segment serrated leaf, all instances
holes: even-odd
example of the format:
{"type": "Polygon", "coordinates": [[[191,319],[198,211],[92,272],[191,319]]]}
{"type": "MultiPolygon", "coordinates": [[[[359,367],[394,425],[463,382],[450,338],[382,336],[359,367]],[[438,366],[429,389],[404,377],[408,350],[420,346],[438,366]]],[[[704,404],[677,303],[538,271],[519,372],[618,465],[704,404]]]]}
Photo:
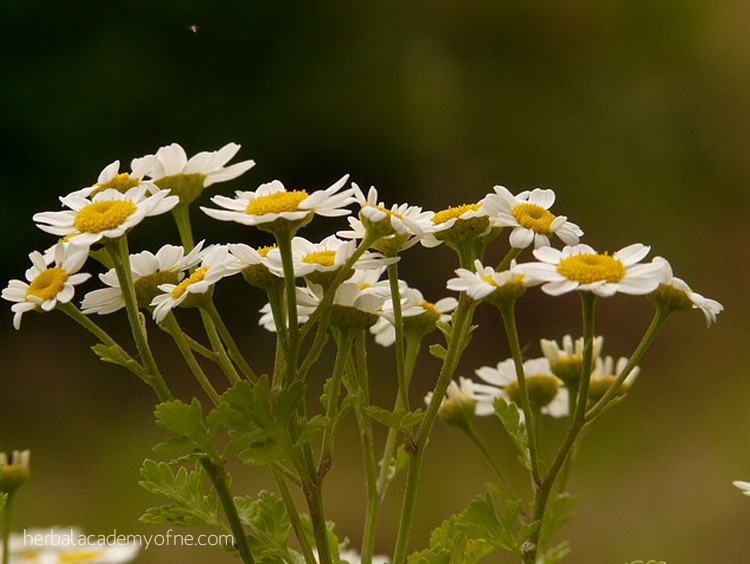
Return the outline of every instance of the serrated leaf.
{"type": "Polygon", "coordinates": [[[520,454],[521,461],[525,468],[531,470],[531,460],[528,442],[528,436],[525,423],[521,421],[520,413],[516,404],[512,402],[508,402],[502,398],[496,398],[493,404],[495,410],[495,414],[499,417],[503,425],[520,454]]]}
{"type": "Polygon", "coordinates": [[[275,462],[279,462],[286,459],[286,453],[276,443],[272,442],[257,442],[253,443],[239,453],[239,459],[244,463],[253,466],[267,466],[275,462]]]}
{"type": "Polygon", "coordinates": [[[139,519],[142,523],[151,524],[170,524],[180,526],[190,526],[201,525],[205,523],[202,519],[198,518],[192,511],[172,505],[166,505],[149,508],[139,519]]]}
{"type": "Polygon", "coordinates": [[[123,367],[137,374],[142,374],[144,369],[134,360],[126,355],[120,347],[115,345],[110,346],[100,343],[91,347],[91,350],[98,356],[101,361],[118,365],[123,367]]]}
{"type": "Polygon", "coordinates": [[[452,332],[452,328],[451,324],[443,321],[437,321],[436,324],[437,329],[443,334],[447,341],[449,339],[452,332]]]}
{"type": "Polygon", "coordinates": [[[255,540],[255,544],[281,552],[285,552],[290,532],[292,527],[282,500],[269,491],[261,491],[255,500],[248,497],[238,497],[234,499],[240,519],[248,530],[249,536],[255,540]]]}
{"type": "Polygon", "coordinates": [[[213,433],[207,428],[204,422],[202,404],[194,397],[191,403],[187,404],[179,400],[174,400],[162,403],[157,406],[155,411],[156,421],[158,425],[192,443],[192,448],[198,449],[208,454],[214,458],[218,458],[218,454],[215,449],[213,433]]]}
{"type": "Polygon", "coordinates": [[[433,356],[441,360],[444,360],[447,354],[445,347],[439,344],[433,344],[429,346],[429,353],[433,356]]]}
{"type": "Polygon", "coordinates": [[[177,452],[184,452],[193,448],[194,448],[193,442],[184,437],[172,437],[164,441],[157,444],[151,449],[155,452],[169,454],[177,452]]]}
{"type": "Polygon", "coordinates": [[[317,436],[323,432],[326,428],[330,426],[330,419],[322,415],[317,415],[309,419],[301,419],[298,423],[298,438],[294,446],[300,446],[311,441],[317,436]]]}
{"type": "Polygon", "coordinates": [[[402,408],[396,410],[392,412],[377,406],[368,406],[364,409],[371,418],[385,426],[393,428],[401,432],[407,432],[410,428],[420,424],[424,416],[424,412],[420,409],[413,411],[408,411],[402,408]]]}
{"type": "Polygon", "coordinates": [[[546,551],[544,553],[541,558],[541,564],[555,564],[561,560],[570,553],[569,543],[565,541],[546,551]]]}
{"type": "Polygon", "coordinates": [[[566,493],[561,493],[549,501],[546,509],[539,541],[540,546],[544,546],[559,529],[572,519],[573,515],[572,510],[575,504],[578,500],[578,496],[572,496],[566,493]]]}

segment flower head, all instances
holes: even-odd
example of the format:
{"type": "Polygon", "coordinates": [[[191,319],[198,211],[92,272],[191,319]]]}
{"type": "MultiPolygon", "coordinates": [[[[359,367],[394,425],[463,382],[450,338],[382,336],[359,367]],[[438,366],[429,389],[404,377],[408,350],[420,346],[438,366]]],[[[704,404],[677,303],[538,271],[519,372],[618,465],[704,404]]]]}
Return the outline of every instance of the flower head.
{"type": "Polygon", "coordinates": [[[20,329],[22,315],[28,311],[35,310],[46,312],[53,310],[60,303],[67,303],[71,301],[74,295],[74,287],[88,279],[91,275],[87,273],[76,274],[84,264],[88,256],[88,248],[72,245],[58,244],[55,250],[54,257],[55,266],[48,265],[42,254],[37,251],[32,252],[29,256],[33,266],[24,273],[29,283],[18,280],[11,280],[2,293],[2,298],[15,303],[10,307],[14,314],[13,324],[16,329],[20,329]]]}
{"type": "Polygon", "coordinates": [[[0,492],[5,493],[10,493],[15,491],[25,483],[30,477],[29,465],[30,457],[30,450],[14,451],[7,454],[0,451],[0,492]]]}
{"type": "MultiPolygon", "coordinates": [[[[184,277],[183,271],[193,267],[199,262],[203,244],[201,240],[191,252],[186,254],[183,246],[166,245],[159,249],[156,254],[146,251],[130,255],[129,262],[136,294],[137,303],[140,308],[147,308],[155,297],[161,293],[158,288],[161,284],[178,284],[184,277]]],[[[105,273],[99,275],[100,280],[108,287],[91,291],[84,296],[81,305],[82,312],[86,314],[96,313],[102,315],[117,311],[125,306],[122,290],[115,270],[111,269],[105,273]]]]}
{"type": "Polygon", "coordinates": [[[744,495],[749,496],[750,496],[750,482],[742,481],[737,480],[732,482],[733,485],[741,490],[744,495]]]}
{"type": "MultiPolygon", "coordinates": [[[[604,358],[597,358],[595,367],[592,373],[589,388],[589,400],[595,402],[602,398],[626,367],[628,363],[628,358],[624,357],[618,358],[616,365],[612,356],[608,356],[604,358]]],[[[623,395],[633,383],[640,373],[640,368],[636,366],[631,371],[617,390],[617,395],[623,395]]]]}
{"type": "Polygon", "coordinates": [[[540,262],[526,263],[518,267],[520,271],[532,278],[533,282],[543,284],[542,289],[545,293],[557,296],[574,290],[589,291],[601,297],[611,296],[618,292],[635,295],[648,294],[657,288],[662,277],[659,264],[638,264],[648,254],[650,247],[637,243],[626,247],[612,254],[598,253],[587,245],[566,246],[562,251],[549,247],[543,247],[534,251],[534,255],[540,262]]]}
{"type": "Polygon", "coordinates": [[[667,260],[661,257],[655,257],[652,262],[660,267],[663,278],[657,289],[650,296],[652,301],[670,311],[688,311],[694,309],[699,309],[706,319],[707,327],[716,322],[717,316],[725,309],[718,301],[704,297],[700,294],[693,292],[685,281],[674,276],[671,266],[667,260]]]}
{"type": "Polygon", "coordinates": [[[432,216],[432,226],[425,234],[422,240],[423,245],[430,247],[438,245],[444,241],[453,248],[457,248],[464,243],[473,241],[488,234],[494,224],[481,202],[452,206],[437,212],[432,216]]]}
{"type": "MultiPolygon", "coordinates": [[[[477,383],[467,378],[459,377],[458,383],[451,381],[446,392],[446,396],[442,399],[437,415],[447,424],[460,427],[465,426],[473,416],[485,416],[494,413],[493,400],[501,395],[500,390],[477,383]]],[[[425,404],[429,405],[433,397],[433,392],[428,392],[424,398],[425,404]]]]}
{"type": "Polygon", "coordinates": [[[227,246],[217,245],[208,248],[200,254],[200,263],[197,269],[177,284],[170,283],[160,284],[158,288],[162,293],[153,298],[150,305],[154,306],[153,317],[156,323],[161,323],[171,310],[179,305],[193,305],[184,303],[186,299],[203,295],[210,291],[215,283],[225,277],[236,274],[237,270],[231,267],[235,260],[230,254],[227,246]]]}
{"type": "MultiPolygon", "coordinates": [[[[570,335],[564,335],[561,348],[555,340],[541,339],[540,344],[542,352],[548,361],[553,374],[569,385],[580,381],[582,371],[584,342],[582,337],[574,341],[570,335]]],[[[603,336],[594,337],[593,343],[592,358],[598,360],[603,344],[603,336]]]]}
{"type": "Polygon", "coordinates": [[[228,247],[232,256],[236,259],[230,266],[230,270],[236,270],[240,272],[248,283],[255,286],[263,288],[269,288],[283,283],[283,271],[276,262],[269,259],[268,254],[272,251],[276,249],[276,245],[267,246],[255,248],[245,244],[229,244],[228,247]]]}
{"type": "Polygon", "coordinates": [[[277,180],[262,185],[255,191],[237,191],[235,199],[219,195],[212,197],[212,202],[224,209],[200,208],[208,215],[213,218],[226,221],[233,221],[246,225],[268,228],[274,225],[280,220],[302,224],[311,219],[314,214],[332,217],[346,215],[351,212],[344,208],[352,202],[352,189],[341,190],[349,176],[345,175],[329,188],[309,194],[304,190],[287,191],[281,182],[277,180]]]}
{"type": "Polygon", "coordinates": [[[77,196],[85,198],[91,198],[98,193],[108,189],[113,189],[125,193],[131,189],[144,183],[143,180],[148,173],[148,167],[146,163],[133,161],[132,166],[132,172],[119,172],[120,160],[116,160],[104,168],[100,173],[96,183],[91,186],[76,191],[71,194],[77,196]]]}
{"type": "Polygon", "coordinates": [[[43,212],[35,214],[33,218],[43,231],[65,238],[66,242],[87,247],[102,240],[118,238],[141,222],[145,217],[163,214],[172,209],[180,200],[175,196],[170,196],[168,190],[158,190],[149,195],[149,185],[141,183],[123,193],[113,188],[98,191],[90,198],[74,193],[60,199],[69,210],[54,212],[43,212]]]}
{"type": "Polygon", "coordinates": [[[548,211],[555,200],[555,193],[551,190],[538,188],[531,191],[525,191],[515,196],[503,186],[494,186],[495,194],[487,195],[482,203],[482,207],[485,212],[495,219],[497,225],[512,227],[513,231],[510,236],[510,243],[512,247],[522,249],[527,247],[533,242],[536,249],[551,245],[548,237],[555,235],[567,245],[576,245],[583,234],[582,230],[575,224],[568,221],[565,216],[556,216],[548,211]]]}
{"type": "Polygon", "coordinates": [[[132,166],[146,170],[148,175],[159,188],[171,189],[173,194],[178,195],[182,203],[189,203],[197,199],[203,189],[215,183],[228,181],[238,177],[256,164],[252,159],[225,166],[239,151],[241,145],[229,143],[217,151],[203,151],[188,159],[184,149],[176,143],[159,148],[155,155],[149,155],[133,160],[132,166]]]}
{"type": "Polygon", "coordinates": [[[491,266],[483,266],[480,260],[476,260],[474,264],[476,270],[473,272],[467,269],[460,268],[455,271],[458,276],[447,281],[447,289],[456,291],[464,292],[472,299],[476,301],[485,299],[494,304],[501,305],[509,300],[514,300],[521,296],[531,281],[513,261],[507,271],[498,272],[491,266]]]}

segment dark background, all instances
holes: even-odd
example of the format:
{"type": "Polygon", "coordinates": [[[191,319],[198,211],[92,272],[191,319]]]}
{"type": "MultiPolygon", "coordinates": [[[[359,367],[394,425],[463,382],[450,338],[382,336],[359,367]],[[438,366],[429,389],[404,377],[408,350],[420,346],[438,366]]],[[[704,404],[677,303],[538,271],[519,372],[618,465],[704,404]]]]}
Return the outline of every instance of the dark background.
{"type": "MultiPolygon", "coordinates": [[[[362,186],[376,185],[387,202],[407,201],[432,209],[478,200],[497,183],[518,191],[538,186],[553,188],[559,197],[555,209],[583,227],[588,244],[614,251],[634,241],[647,243],[696,289],[720,300],[728,309],[708,333],[698,312],[673,319],[642,364],[642,374],[631,396],[586,436],[570,489],[581,496],[577,518],[564,532],[573,542],[572,563],[593,564],[655,557],[673,562],[744,562],[750,555],[745,533],[750,522],[750,501],[729,484],[733,479],[750,479],[750,384],[746,362],[748,297],[747,204],[750,61],[749,6],[740,0],[529,3],[503,1],[429,2],[112,1],[99,3],[4,0],[0,5],[0,194],[3,280],[22,277],[29,253],[53,242],[30,221],[33,212],[59,209],[56,197],[94,182],[101,168],[118,157],[123,164],[176,140],[191,154],[233,141],[243,145],[236,160],[253,158],[259,164],[241,178],[208,191],[228,194],[278,177],[290,188],[322,189],[347,172],[362,186]]],[[[128,374],[98,362],[88,350],[92,339],[59,314],[26,314],[22,332],[14,332],[9,311],[1,328],[0,449],[32,448],[33,481],[19,496],[15,527],[77,524],[94,533],[159,531],[136,522],[145,506],[162,503],[137,487],[139,463],[162,435],[152,422],[153,400],[148,390],[128,374]]],[[[413,547],[423,546],[429,530],[482,490],[492,473],[455,430],[438,426],[427,457],[413,547]]],[[[329,517],[357,544],[363,504],[357,437],[344,435],[329,485],[329,517]]],[[[581,331],[575,295],[554,300],[536,292],[520,305],[522,340],[538,355],[537,339],[581,331]]],[[[617,297],[601,302],[598,329],[606,336],[605,354],[629,355],[649,321],[650,308],[643,298],[617,297]]],[[[239,280],[229,280],[217,293],[217,301],[248,351],[260,351],[273,341],[255,328],[262,296],[248,293],[239,280]]],[[[414,250],[401,263],[404,277],[436,301],[454,267],[450,252],[414,250]]],[[[480,312],[482,327],[459,371],[464,374],[504,359],[507,352],[498,318],[488,309],[480,312]]],[[[267,243],[258,232],[196,215],[197,239],[267,243]]],[[[147,221],[132,236],[134,251],[178,240],[167,217],[147,221]]],[[[166,340],[151,330],[171,384],[187,395],[195,391],[166,340]]],[[[138,561],[218,561],[217,549],[150,550],[138,561]]],[[[390,552],[399,508],[395,498],[386,504],[378,549],[390,552]]],[[[497,455],[514,464],[512,451],[495,421],[480,422],[497,455]]],[[[236,490],[252,493],[271,484],[264,473],[237,468],[236,490]]],[[[435,365],[427,358],[417,373],[419,393],[434,383],[435,365]]],[[[321,221],[303,233],[313,239],[343,226],[342,221],[321,221]]],[[[387,356],[382,363],[382,406],[393,383],[387,356]]],[[[122,316],[103,322],[126,339],[122,316]]],[[[549,424],[547,435],[559,433],[561,425],[549,424]]]]}

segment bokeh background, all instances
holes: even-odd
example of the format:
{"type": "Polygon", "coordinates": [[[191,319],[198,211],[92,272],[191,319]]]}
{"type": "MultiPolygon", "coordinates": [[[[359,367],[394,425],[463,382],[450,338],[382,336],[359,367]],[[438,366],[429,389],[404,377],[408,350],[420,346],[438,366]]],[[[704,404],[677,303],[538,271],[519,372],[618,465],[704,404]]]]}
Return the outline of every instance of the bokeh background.
{"type": "MultiPolygon", "coordinates": [[[[588,243],[610,251],[640,240],[671,260],[677,274],[727,307],[717,326],[706,332],[699,313],[674,318],[648,355],[633,394],[587,434],[569,487],[580,497],[576,518],[561,534],[572,541],[571,563],[602,564],[648,557],[677,562],[744,562],[750,558],[750,501],[729,484],[735,479],[750,479],[750,379],[747,368],[749,255],[743,237],[749,221],[750,145],[750,6],[742,0],[511,2],[190,1],[28,2],[5,0],[0,4],[0,181],[2,280],[23,276],[30,250],[46,248],[52,241],[31,222],[33,212],[58,209],[57,196],[93,183],[101,168],[118,157],[123,163],[177,140],[191,153],[241,142],[240,159],[253,158],[259,164],[245,176],[215,190],[249,189],[276,177],[292,188],[322,189],[347,172],[362,186],[376,185],[387,202],[406,201],[432,209],[479,199],[497,183],[516,191],[541,186],[558,192],[556,210],[583,226],[588,243]]],[[[99,362],[88,350],[93,340],[60,314],[26,314],[22,332],[13,331],[8,307],[0,331],[0,449],[31,448],[34,479],[18,496],[16,528],[76,524],[93,533],[156,533],[136,520],[146,507],[162,502],[137,486],[139,464],[163,434],[153,425],[151,393],[127,373],[99,362]]],[[[423,547],[431,529],[483,489],[492,472],[457,431],[438,424],[429,450],[412,545],[423,547]]],[[[338,532],[358,542],[363,503],[357,437],[345,430],[329,482],[329,517],[339,522],[338,532]]],[[[553,300],[536,291],[519,306],[522,336],[531,356],[539,353],[537,339],[579,332],[579,307],[575,295],[553,300]]],[[[600,303],[598,329],[606,336],[605,354],[628,355],[651,318],[645,299],[617,297],[600,303]]],[[[262,298],[232,279],[218,290],[216,298],[247,350],[261,351],[273,341],[255,326],[262,298]]],[[[402,275],[432,299],[442,298],[454,264],[450,252],[416,250],[403,260],[402,275]]],[[[480,311],[482,327],[459,370],[464,374],[507,357],[500,320],[488,309],[480,311]]],[[[195,216],[197,234],[211,241],[268,242],[259,233],[195,216]]],[[[217,549],[151,549],[138,562],[229,562],[217,549]]],[[[185,396],[195,392],[169,343],[153,328],[153,337],[171,383],[185,396]]],[[[132,248],[152,248],[178,237],[168,218],[156,218],[134,233],[132,248]]],[[[495,420],[479,422],[496,455],[514,466],[514,453],[495,420]]],[[[273,485],[265,473],[237,468],[236,491],[252,494],[273,485]]],[[[378,546],[383,553],[391,550],[398,511],[396,496],[386,504],[378,546]]],[[[377,355],[378,400],[385,406],[394,387],[389,355],[377,355]]],[[[428,357],[418,368],[415,401],[434,381],[436,364],[428,357]]],[[[320,222],[303,233],[314,239],[339,227],[343,222],[320,222]]],[[[114,333],[127,338],[123,318],[104,320],[114,333]]],[[[551,440],[562,427],[551,422],[544,430],[551,440]]]]}

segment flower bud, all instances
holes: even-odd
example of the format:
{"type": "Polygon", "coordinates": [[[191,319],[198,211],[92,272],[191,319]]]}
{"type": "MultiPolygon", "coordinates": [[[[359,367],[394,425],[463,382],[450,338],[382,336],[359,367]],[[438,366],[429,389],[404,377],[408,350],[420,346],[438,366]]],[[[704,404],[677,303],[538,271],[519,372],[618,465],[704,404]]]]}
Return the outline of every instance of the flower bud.
{"type": "Polygon", "coordinates": [[[4,493],[12,493],[25,483],[30,477],[29,465],[30,455],[30,450],[14,451],[10,454],[0,453],[0,491],[4,493]]]}

